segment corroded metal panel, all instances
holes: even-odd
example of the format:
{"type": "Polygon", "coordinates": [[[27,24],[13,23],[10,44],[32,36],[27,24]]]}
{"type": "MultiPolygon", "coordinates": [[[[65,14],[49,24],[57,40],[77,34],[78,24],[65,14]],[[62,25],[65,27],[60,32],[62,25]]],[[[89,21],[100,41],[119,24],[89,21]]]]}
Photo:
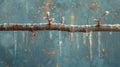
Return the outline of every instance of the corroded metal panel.
{"type": "MultiPolygon", "coordinates": [[[[103,33],[98,32],[92,33],[93,32],[87,33],[75,33],[56,31],[37,31],[37,35],[36,37],[32,36],[32,33],[27,31],[10,31],[4,32],[6,31],[0,31],[0,67],[120,67],[120,53],[119,55],[120,44],[119,39],[120,41],[120,33],[118,32],[113,32],[115,33],[109,32],[101,32],[103,33]]],[[[102,24],[119,24],[120,18],[120,0],[69,0],[0,0],[0,23],[46,23],[48,22],[44,19],[45,15],[45,14],[48,10],[50,13],[52,18],[54,18],[56,23],[60,22],[60,18],[64,16],[65,20],[65,24],[74,24],[78,25],[87,24],[93,25],[91,24],[96,24],[95,19],[98,19],[101,15],[106,10],[110,12],[110,14],[102,20],[102,24]]]]}

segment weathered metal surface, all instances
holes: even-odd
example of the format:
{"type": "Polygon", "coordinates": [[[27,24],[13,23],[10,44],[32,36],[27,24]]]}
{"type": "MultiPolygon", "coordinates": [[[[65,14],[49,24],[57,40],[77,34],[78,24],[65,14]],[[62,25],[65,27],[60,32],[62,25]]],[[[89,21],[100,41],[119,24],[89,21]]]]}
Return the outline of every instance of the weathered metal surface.
{"type": "MultiPolygon", "coordinates": [[[[37,37],[33,37],[30,32],[24,31],[26,32],[18,31],[19,32],[15,31],[14,32],[8,31],[9,32],[0,31],[0,66],[3,67],[120,67],[120,55],[119,53],[120,45],[119,39],[120,41],[120,33],[116,32],[112,33],[112,34],[108,32],[102,32],[101,35],[97,33],[69,33],[65,32],[49,31],[38,31],[37,33],[37,37]],[[88,39],[92,39],[92,41],[90,40],[88,39]],[[97,41],[102,40],[99,42],[97,41]]],[[[61,17],[65,16],[65,24],[85,25],[90,24],[88,25],[96,24],[95,20],[93,19],[98,19],[102,13],[106,10],[110,12],[109,16],[105,17],[102,22],[102,24],[120,24],[120,7],[119,9],[120,4],[120,0],[68,0],[0,0],[0,23],[38,23],[42,22],[44,23],[48,22],[42,18],[45,16],[45,11],[50,11],[52,19],[53,18],[55,18],[55,22],[60,22],[61,17]]]]}

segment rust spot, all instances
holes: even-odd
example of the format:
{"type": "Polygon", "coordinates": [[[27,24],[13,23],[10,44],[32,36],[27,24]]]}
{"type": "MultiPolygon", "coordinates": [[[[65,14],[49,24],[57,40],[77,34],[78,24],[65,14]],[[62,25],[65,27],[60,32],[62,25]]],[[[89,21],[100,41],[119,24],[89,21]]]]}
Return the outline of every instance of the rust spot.
{"type": "Polygon", "coordinates": [[[59,64],[57,62],[56,67],[59,67],[59,64]]]}
{"type": "Polygon", "coordinates": [[[50,3],[46,3],[45,6],[46,9],[48,10],[50,7],[50,3]]]}
{"type": "Polygon", "coordinates": [[[31,29],[31,31],[33,36],[37,36],[37,32],[33,29],[31,29]]]}
{"type": "Polygon", "coordinates": [[[95,3],[92,3],[89,8],[91,10],[97,10],[98,12],[99,6],[99,5],[95,3]]]}
{"type": "Polygon", "coordinates": [[[75,19],[75,18],[74,14],[73,14],[69,17],[73,20],[75,19]]]}
{"type": "Polygon", "coordinates": [[[54,50],[50,51],[47,53],[52,57],[56,55],[56,51],[54,50]]]}
{"type": "Polygon", "coordinates": [[[50,4],[51,0],[47,0],[47,3],[45,5],[45,9],[48,10],[49,10],[50,6],[50,4]]]}
{"type": "Polygon", "coordinates": [[[49,19],[48,21],[48,25],[51,25],[52,23],[49,19]]]}
{"type": "Polygon", "coordinates": [[[97,23],[97,27],[100,27],[101,25],[101,21],[100,20],[96,21],[97,23]]]}
{"type": "Polygon", "coordinates": [[[31,43],[32,41],[32,45],[33,44],[37,35],[37,32],[33,29],[31,29],[32,35],[33,35],[32,39],[31,43]]]}
{"type": "Polygon", "coordinates": [[[85,29],[84,33],[88,33],[90,31],[87,29],[85,29]]]}
{"type": "Polygon", "coordinates": [[[18,29],[18,25],[13,25],[13,30],[17,30],[18,29]]]}
{"type": "Polygon", "coordinates": [[[75,24],[74,23],[75,16],[74,13],[71,13],[70,20],[71,18],[71,24],[75,24]]]}

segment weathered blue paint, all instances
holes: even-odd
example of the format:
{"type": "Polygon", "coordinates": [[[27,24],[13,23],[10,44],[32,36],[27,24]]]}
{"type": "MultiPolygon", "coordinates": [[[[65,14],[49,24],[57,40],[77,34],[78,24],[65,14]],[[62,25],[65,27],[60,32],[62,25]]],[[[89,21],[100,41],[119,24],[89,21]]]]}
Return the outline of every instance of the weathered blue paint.
{"type": "MultiPolygon", "coordinates": [[[[101,53],[101,57],[98,56],[98,44],[97,40],[98,38],[97,33],[93,33],[93,57],[92,61],[90,60],[89,37],[88,35],[86,38],[86,45],[83,44],[83,33],[78,33],[79,44],[80,48],[77,48],[76,35],[76,33],[73,33],[73,41],[71,41],[70,33],[66,32],[62,32],[62,38],[61,36],[62,42],[62,54],[60,57],[59,38],[59,32],[57,31],[51,31],[52,34],[52,39],[49,38],[49,33],[50,31],[36,31],[38,32],[38,36],[36,38],[32,37],[32,33],[30,32],[29,31],[27,36],[27,32],[23,32],[21,31],[17,32],[17,47],[16,54],[15,56],[14,46],[14,38],[13,31],[6,32],[2,31],[1,33],[0,31],[0,67],[120,67],[120,53],[119,55],[120,44],[119,39],[120,41],[120,34],[119,32],[115,32],[110,35],[109,32],[105,32],[101,33],[101,53]],[[102,51],[103,47],[106,51],[102,51]],[[31,39],[34,39],[33,43],[31,39]],[[24,34],[26,36],[23,38],[24,34]]],[[[86,24],[93,24],[97,23],[93,20],[99,18],[102,13],[106,10],[107,10],[111,13],[103,19],[102,23],[112,23],[110,24],[120,23],[120,4],[120,0],[69,0],[50,0],[50,8],[48,9],[43,8],[48,1],[46,0],[0,0],[0,23],[46,23],[47,21],[43,19],[44,15],[44,14],[47,10],[51,12],[51,17],[55,17],[55,22],[59,22],[61,17],[64,16],[65,18],[65,24],[79,24],[77,25],[86,24]],[[70,19],[73,18],[74,20],[70,19]]]]}

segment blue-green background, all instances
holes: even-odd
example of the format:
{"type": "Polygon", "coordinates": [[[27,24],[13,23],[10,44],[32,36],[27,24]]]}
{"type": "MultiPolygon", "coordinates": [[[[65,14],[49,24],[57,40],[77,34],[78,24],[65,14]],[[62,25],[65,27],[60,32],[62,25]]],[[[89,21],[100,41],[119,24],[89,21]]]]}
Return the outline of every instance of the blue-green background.
{"type": "MultiPolygon", "coordinates": [[[[100,46],[101,50],[100,56],[99,57],[98,44],[98,32],[92,33],[92,56],[93,56],[92,60],[90,60],[89,35],[85,37],[86,43],[87,44],[83,44],[84,39],[83,37],[84,33],[73,33],[72,32],[73,36],[71,39],[70,34],[72,33],[65,32],[61,32],[62,49],[62,53],[60,57],[59,38],[59,32],[57,31],[37,31],[37,37],[33,37],[31,32],[24,31],[16,31],[18,32],[10,31],[0,31],[0,67],[120,67],[120,33],[118,32],[112,32],[111,36],[109,32],[102,32],[100,38],[101,38],[101,42],[100,46]],[[16,55],[15,53],[15,37],[17,40],[17,44],[16,55]],[[79,48],[77,48],[77,38],[78,38],[79,42],[79,48]],[[52,33],[52,38],[50,38],[50,34],[48,33],[52,33]],[[106,51],[101,51],[104,49],[106,51]],[[78,37],[75,36],[78,34],[78,37]]],[[[65,18],[65,24],[74,24],[79,25],[92,24],[90,25],[97,23],[93,20],[99,18],[102,13],[107,10],[111,13],[103,19],[102,23],[109,24],[120,24],[120,0],[51,0],[50,3],[50,7],[51,8],[47,9],[44,8],[45,4],[50,0],[43,0],[0,0],[0,23],[46,23],[48,22],[42,18],[46,15],[44,15],[47,10],[50,11],[51,17],[55,18],[55,22],[60,23],[60,19],[63,15],[65,18]],[[70,19],[72,14],[74,16],[74,20],[70,19]],[[93,9],[90,8],[92,7],[93,9]]]]}

